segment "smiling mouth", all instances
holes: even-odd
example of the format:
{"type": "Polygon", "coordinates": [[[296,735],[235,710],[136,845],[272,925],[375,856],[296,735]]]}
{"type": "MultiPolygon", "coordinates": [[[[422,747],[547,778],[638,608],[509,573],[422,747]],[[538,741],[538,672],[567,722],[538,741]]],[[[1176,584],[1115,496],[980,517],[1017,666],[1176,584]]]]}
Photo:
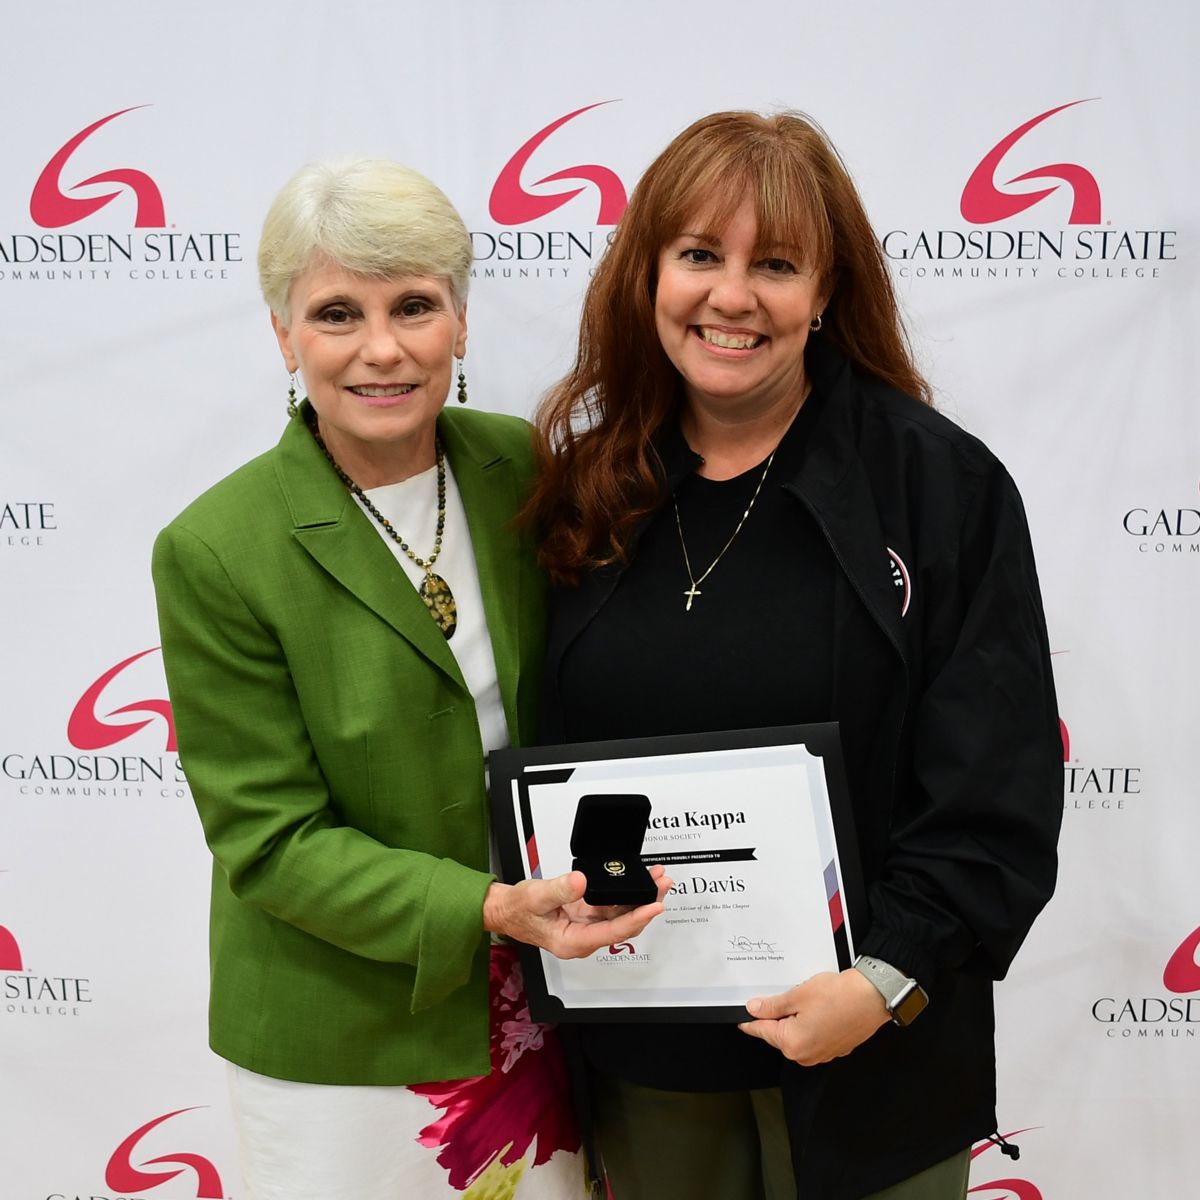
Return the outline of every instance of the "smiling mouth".
{"type": "Polygon", "coordinates": [[[766,336],[749,332],[741,333],[726,332],[705,327],[697,326],[697,332],[700,339],[709,345],[724,349],[741,350],[748,350],[756,348],[766,340],[766,336]]]}
{"type": "Polygon", "coordinates": [[[354,394],[364,398],[394,398],[404,396],[414,390],[415,384],[397,384],[395,385],[358,385],[350,386],[346,389],[354,394]]]}

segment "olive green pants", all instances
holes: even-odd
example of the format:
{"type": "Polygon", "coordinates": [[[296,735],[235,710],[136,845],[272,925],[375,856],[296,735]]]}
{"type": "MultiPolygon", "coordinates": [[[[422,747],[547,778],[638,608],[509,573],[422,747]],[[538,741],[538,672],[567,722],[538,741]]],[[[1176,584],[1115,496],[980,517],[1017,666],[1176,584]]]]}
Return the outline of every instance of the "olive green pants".
{"type": "MultiPolygon", "coordinates": [[[[592,1074],[593,1111],[597,1141],[615,1200],[797,1200],[780,1089],[719,1093],[682,1093],[643,1088],[592,1074]]],[[[969,1169],[969,1148],[897,1184],[872,1194],[863,1200],[965,1200],[969,1169]]]]}

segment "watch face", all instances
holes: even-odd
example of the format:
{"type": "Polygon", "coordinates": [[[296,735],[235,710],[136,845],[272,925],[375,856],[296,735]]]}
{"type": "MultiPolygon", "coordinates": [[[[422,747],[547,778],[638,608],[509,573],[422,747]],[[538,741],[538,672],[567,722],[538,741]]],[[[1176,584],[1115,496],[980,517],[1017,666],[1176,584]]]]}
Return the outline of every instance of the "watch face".
{"type": "Polygon", "coordinates": [[[890,1010],[894,1022],[901,1026],[908,1026],[925,1008],[929,1002],[927,994],[914,980],[897,998],[890,1010]]]}

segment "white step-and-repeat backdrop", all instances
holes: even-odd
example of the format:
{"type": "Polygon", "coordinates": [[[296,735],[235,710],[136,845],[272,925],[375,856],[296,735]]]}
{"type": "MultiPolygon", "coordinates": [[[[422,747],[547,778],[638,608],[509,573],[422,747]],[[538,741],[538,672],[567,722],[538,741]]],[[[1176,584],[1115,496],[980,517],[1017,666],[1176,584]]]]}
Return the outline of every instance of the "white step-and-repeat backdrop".
{"type": "Polygon", "coordinates": [[[1200,9],[1162,0],[1085,6],[1017,0],[999,8],[920,0],[910,4],[512,3],[78,3],[15,6],[4,17],[4,168],[0,178],[0,632],[0,1200],[213,1200],[241,1196],[221,1068],[205,1047],[207,854],[176,759],[147,562],[154,533],[204,487],[278,438],[287,381],[254,280],[256,233],[273,192],[304,160],[356,151],[397,158],[432,176],[459,206],[475,239],[468,374],[473,404],[524,414],[568,362],[580,294],[640,171],[672,135],[700,114],[723,108],[803,108],[822,122],[854,171],[882,239],[940,406],[996,449],[1023,488],[1038,553],[1063,714],[1065,816],[1060,889],[999,993],[1000,1132],[1022,1131],[1019,1164],[983,1148],[973,1163],[972,1192],[985,1200],[1166,1200],[1200,1193],[1193,1136],[1200,1097],[1200,906],[1196,750],[1200,552],[1196,71],[1200,9]]]}

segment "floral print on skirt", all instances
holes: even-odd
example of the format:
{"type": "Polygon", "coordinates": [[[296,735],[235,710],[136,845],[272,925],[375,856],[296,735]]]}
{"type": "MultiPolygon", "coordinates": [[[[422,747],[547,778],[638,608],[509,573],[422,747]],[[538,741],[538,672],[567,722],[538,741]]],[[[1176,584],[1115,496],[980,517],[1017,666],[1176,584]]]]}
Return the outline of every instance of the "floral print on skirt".
{"type": "Polygon", "coordinates": [[[427,1099],[440,1112],[417,1134],[417,1142],[437,1152],[437,1163],[446,1170],[447,1195],[461,1194],[467,1200],[571,1200],[588,1196],[584,1164],[564,1059],[554,1028],[531,1021],[518,957],[511,945],[491,945],[489,992],[491,1073],[472,1079],[410,1085],[408,1090],[427,1099]]]}

